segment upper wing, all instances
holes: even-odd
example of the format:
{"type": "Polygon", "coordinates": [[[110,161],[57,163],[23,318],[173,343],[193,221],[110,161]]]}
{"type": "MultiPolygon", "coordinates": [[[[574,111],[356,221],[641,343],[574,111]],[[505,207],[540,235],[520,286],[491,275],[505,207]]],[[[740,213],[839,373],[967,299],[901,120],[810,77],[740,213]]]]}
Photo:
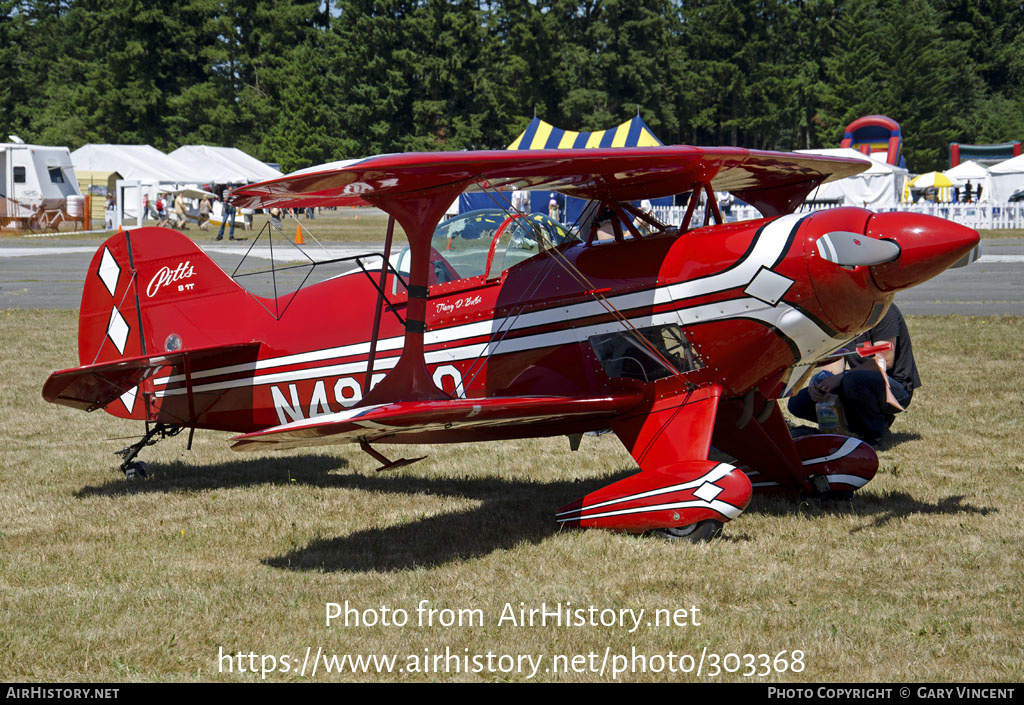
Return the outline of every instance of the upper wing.
{"type": "Polygon", "coordinates": [[[537,432],[539,424],[551,424],[551,435],[563,435],[571,432],[565,423],[582,419],[593,428],[601,428],[601,423],[640,403],[642,395],[630,392],[610,394],[600,397],[498,397],[391,403],[350,409],[340,412],[297,421],[237,437],[232,449],[244,451],[270,448],[281,449],[328,443],[370,442],[402,436],[402,442],[444,442],[469,440],[466,432],[499,427],[493,437],[513,437],[529,428],[529,435],[545,435],[537,432]]]}
{"type": "Polygon", "coordinates": [[[587,199],[623,201],[669,196],[691,190],[695,183],[710,183],[713,189],[732,191],[749,202],[781,212],[792,209],[809,191],[821,183],[856,174],[871,166],[862,160],[810,155],[759,151],[725,147],[662,146],[658,147],[560,150],[451,152],[394,154],[325,164],[234,190],[231,197],[239,205],[254,207],[334,206],[355,204],[379,196],[421,195],[459,185],[465,188],[544,188],[587,199]]]}

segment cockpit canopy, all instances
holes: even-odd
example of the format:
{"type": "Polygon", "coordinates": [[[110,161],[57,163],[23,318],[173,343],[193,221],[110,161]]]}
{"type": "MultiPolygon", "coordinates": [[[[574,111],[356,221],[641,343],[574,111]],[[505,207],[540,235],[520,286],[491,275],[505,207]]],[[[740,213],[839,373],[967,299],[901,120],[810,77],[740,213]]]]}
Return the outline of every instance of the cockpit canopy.
{"type": "MultiPolygon", "coordinates": [[[[499,209],[486,209],[468,212],[440,223],[434,231],[431,242],[433,270],[432,283],[440,284],[474,277],[495,278],[514,265],[542,251],[562,244],[574,238],[574,234],[549,216],[539,213],[510,215],[499,209]]],[[[407,247],[398,257],[396,269],[404,275],[409,272],[410,252],[407,247]]]]}

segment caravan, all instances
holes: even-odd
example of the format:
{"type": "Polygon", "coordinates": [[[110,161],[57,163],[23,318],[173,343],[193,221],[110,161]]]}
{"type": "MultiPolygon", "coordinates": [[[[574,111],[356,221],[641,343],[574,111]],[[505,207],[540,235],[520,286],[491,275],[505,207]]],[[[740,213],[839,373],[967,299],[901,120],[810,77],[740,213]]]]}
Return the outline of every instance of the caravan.
{"type": "Polygon", "coordinates": [[[79,189],[68,148],[62,147],[29,145],[20,142],[0,143],[0,229],[41,229],[56,228],[64,219],[80,220],[84,212],[84,200],[79,189]]]}

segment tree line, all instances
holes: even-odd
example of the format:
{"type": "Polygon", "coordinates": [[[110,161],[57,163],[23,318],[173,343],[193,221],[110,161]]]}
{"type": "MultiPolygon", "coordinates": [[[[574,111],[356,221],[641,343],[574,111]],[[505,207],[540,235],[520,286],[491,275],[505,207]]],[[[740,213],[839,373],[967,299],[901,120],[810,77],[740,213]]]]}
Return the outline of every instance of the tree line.
{"type": "Polygon", "coordinates": [[[908,166],[918,172],[947,166],[948,142],[984,143],[1024,138],[1024,3],[1017,0],[211,0],[0,0],[0,139],[14,133],[29,142],[77,147],[87,143],[151,144],[166,151],[188,143],[235,146],[288,171],[326,161],[395,151],[504,148],[535,115],[558,126],[576,130],[605,129],[640,113],[663,142],[788,149],[838,146],[845,125],[861,115],[886,114],[901,123],[908,166]]]}

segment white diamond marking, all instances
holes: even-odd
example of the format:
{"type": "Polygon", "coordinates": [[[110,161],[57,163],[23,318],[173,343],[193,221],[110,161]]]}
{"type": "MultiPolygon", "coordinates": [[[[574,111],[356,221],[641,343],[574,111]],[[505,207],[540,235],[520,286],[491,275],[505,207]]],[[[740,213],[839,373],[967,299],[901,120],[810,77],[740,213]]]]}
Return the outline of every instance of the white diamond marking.
{"type": "Polygon", "coordinates": [[[125,347],[130,328],[116,308],[114,306],[111,316],[107,331],[107,335],[117,348],[120,354],[124,354],[125,347]]]}
{"type": "Polygon", "coordinates": [[[98,269],[98,275],[112,296],[115,294],[120,271],[115,259],[110,253],[108,248],[104,247],[104,251],[101,263],[98,269]]]}
{"type": "Polygon", "coordinates": [[[743,292],[774,306],[783,297],[793,283],[792,280],[773,271],[762,268],[747,287],[743,292]]]}
{"type": "Polygon", "coordinates": [[[137,387],[132,388],[120,396],[120,399],[129,413],[132,413],[137,394],[137,387]]]}
{"type": "Polygon", "coordinates": [[[694,491],[694,495],[706,502],[710,502],[716,498],[724,489],[710,482],[706,482],[694,491]]]}

